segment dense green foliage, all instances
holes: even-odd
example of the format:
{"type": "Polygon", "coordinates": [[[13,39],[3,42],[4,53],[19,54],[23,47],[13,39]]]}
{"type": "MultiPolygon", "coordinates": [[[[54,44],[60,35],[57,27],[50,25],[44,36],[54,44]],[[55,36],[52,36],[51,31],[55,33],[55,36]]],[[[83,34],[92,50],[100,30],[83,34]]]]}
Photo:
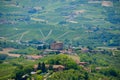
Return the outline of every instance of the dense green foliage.
{"type": "Polygon", "coordinates": [[[45,63],[44,62],[40,63],[39,61],[38,65],[37,70],[41,70],[42,73],[45,73],[47,71],[45,65],[45,63]]]}
{"type": "Polygon", "coordinates": [[[109,80],[109,78],[104,76],[100,74],[94,74],[86,72],[83,70],[84,71],[72,70],[73,69],[69,70],[63,71],[53,73],[47,80],[95,80],[99,79],[106,80],[106,79],[109,80]]]}
{"type": "Polygon", "coordinates": [[[1,74],[0,75],[0,80],[5,80],[9,79],[16,78],[16,80],[20,80],[22,76],[26,74],[30,74],[31,71],[33,71],[33,64],[35,64],[35,62],[26,60],[27,59],[23,59],[22,57],[20,58],[7,58],[7,59],[2,62],[4,63],[0,63],[0,73],[3,73],[1,74]]]}
{"type": "Polygon", "coordinates": [[[21,45],[15,42],[11,42],[6,40],[1,40],[0,38],[0,51],[2,51],[2,48],[9,48],[22,49],[27,47],[25,45],[21,45]]]}
{"type": "MultiPolygon", "coordinates": [[[[87,77],[89,76],[83,74],[85,73],[81,72],[80,72],[76,70],[65,70],[67,71],[62,71],[53,73],[52,76],[50,76],[47,80],[88,80],[87,77]],[[86,78],[87,79],[85,79],[85,78],[86,78]]],[[[87,74],[87,73],[86,72],[86,74],[87,74]]]]}
{"type": "Polygon", "coordinates": [[[10,52],[10,53],[21,54],[40,54],[40,51],[36,49],[31,47],[28,47],[24,49],[15,50],[10,52]]]}
{"type": "Polygon", "coordinates": [[[75,61],[70,58],[66,55],[62,54],[58,54],[60,55],[54,55],[54,57],[52,57],[46,61],[47,64],[58,65],[64,65],[66,69],[78,69],[78,66],[75,61]]]}
{"type": "Polygon", "coordinates": [[[4,60],[9,56],[7,54],[0,54],[0,60],[4,60]]]}
{"type": "MultiPolygon", "coordinates": [[[[25,66],[27,67],[21,67],[15,70],[14,74],[16,74],[11,78],[14,78],[16,80],[24,80],[25,77],[27,77],[30,75],[31,71],[33,71],[33,68],[29,66],[25,66]],[[26,76],[24,77],[22,76],[26,76]],[[27,75],[28,75],[28,76],[27,76],[27,75]]],[[[26,78],[26,79],[27,79],[28,78],[26,78]]]]}
{"type": "MultiPolygon", "coordinates": [[[[112,56],[112,55],[105,53],[107,54],[103,53],[104,54],[100,53],[95,53],[97,54],[93,53],[95,54],[91,53],[79,53],[80,59],[80,61],[88,62],[89,63],[85,66],[91,69],[91,72],[85,72],[87,71],[81,68],[77,69],[73,68],[71,69],[75,69],[75,70],[69,70],[57,72],[53,73],[48,79],[49,80],[62,80],[60,79],[65,80],[94,80],[101,79],[105,80],[103,79],[108,80],[119,80],[120,76],[119,77],[120,73],[119,68],[116,67],[119,67],[119,62],[119,58],[117,57],[118,59],[118,60],[114,59],[114,58],[119,55],[119,52],[114,53],[116,54],[116,56],[112,56]],[[117,60],[118,62],[117,61],[118,65],[116,64],[118,66],[116,66],[112,64],[116,63],[117,60]],[[74,71],[76,70],[77,70],[78,71],[74,71]],[[98,67],[98,71],[97,69],[98,67]]],[[[60,58],[62,59],[63,58],[59,56],[59,57],[54,58],[56,57],[52,58],[54,59],[48,59],[50,60],[49,62],[53,61],[54,62],[55,60],[55,63],[57,59],[59,59],[59,61],[62,61],[58,58],[60,58]]],[[[75,66],[75,65],[71,63],[71,64],[75,66]]],[[[64,56],[65,58],[65,55],[61,55],[64,56]]],[[[67,61],[66,59],[65,61],[67,61]]]]}
{"type": "Polygon", "coordinates": [[[119,80],[120,76],[120,70],[118,69],[114,69],[113,67],[111,68],[102,69],[98,72],[104,75],[109,77],[111,79],[115,80],[119,80]]]}
{"type": "MultiPolygon", "coordinates": [[[[117,51],[113,50],[115,54],[116,55],[112,55],[105,53],[107,54],[97,53],[82,53],[78,51],[79,52],[78,54],[80,58],[80,61],[88,62],[88,64],[83,67],[81,67],[78,65],[76,63],[72,58],[68,57],[69,56],[65,54],[49,55],[42,58],[33,62],[34,61],[24,59],[22,56],[19,58],[6,58],[0,65],[0,73],[4,73],[2,74],[0,74],[0,79],[3,80],[12,78],[16,78],[16,80],[24,79],[23,78],[22,76],[26,76],[24,78],[28,78],[29,79],[33,78],[37,80],[41,80],[45,78],[48,80],[67,80],[86,80],[95,80],[99,79],[106,80],[119,80],[120,76],[119,63],[120,56],[119,58],[119,51],[117,51]],[[61,65],[65,66],[65,69],[62,71],[60,71],[54,72],[53,65],[61,65]],[[37,73],[33,75],[31,74],[30,73],[35,70],[33,68],[34,64],[38,64],[37,73]],[[47,67],[46,69],[45,64],[49,64],[50,65],[48,69],[47,67]],[[88,71],[90,70],[91,68],[91,71],[88,71]],[[88,70],[86,70],[87,68],[88,70]],[[8,71],[9,69],[9,73],[8,71]],[[44,62],[46,63],[43,63],[44,62]]],[[[2,54],[1,55],[2,57],[2,54]]]]}
{"type": "Polygon", "coordinates": [[[88,62],[90,64],[95,64],[97,66],[108,66],[110,61],[108,61],[112,58],[108,55],[104,54],[101,54],[97,53],[99,54],[87,53],[81,53],[83,54],[79,54],[80,58],[80,60],[84,62],[88,62]],[[103,56],[104,56],[104,57],[103,58],[103,56]]]}
{"type": "Polygon", "coordinates": [[[15,67],[10,64],[1,64],[0,62],[0,74],[1,72],[0,76],[0,80],[6,80],[10,78],[11,78],[12,75],[14,71],[15,67]]]}
{"type": "Polygon", "coordinates": [[[104,50],[104,52],[92,53],[82,53],[79,51],[77,51],[77,53],[80,57],[80,61],[87,62],[90,64],[88,65],[93,65],[97,67],[98,66],[105,66],[103,67],[107,66],[105,67],[110,66],[114,67],[119,68],[120,64],[119,66],[119,62],[120,57],[119,59],[120,54],[119,50],[112,50],[114,51],[110,50],[104,50]],[[116,64],[117,62],[118,64],[116,64]]]}

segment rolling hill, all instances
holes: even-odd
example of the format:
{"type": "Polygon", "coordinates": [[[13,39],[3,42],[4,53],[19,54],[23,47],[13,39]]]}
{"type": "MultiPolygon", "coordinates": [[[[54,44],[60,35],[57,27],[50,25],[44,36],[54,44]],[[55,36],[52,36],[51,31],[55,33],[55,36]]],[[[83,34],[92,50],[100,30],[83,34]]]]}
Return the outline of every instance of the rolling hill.
{"type": "Polygon", "coordinates": [[[56,41],[62,41],[66,44],[71,44],[75,46],[80,46],[78,45],[87,46],[120,46],[120,10],[120,1],[118,0],[101,1],[97,0],[1,0],[0,3],[0,37],[12,41],[23,41],[38,40],[42,40],[47,42],[56,41]]]}

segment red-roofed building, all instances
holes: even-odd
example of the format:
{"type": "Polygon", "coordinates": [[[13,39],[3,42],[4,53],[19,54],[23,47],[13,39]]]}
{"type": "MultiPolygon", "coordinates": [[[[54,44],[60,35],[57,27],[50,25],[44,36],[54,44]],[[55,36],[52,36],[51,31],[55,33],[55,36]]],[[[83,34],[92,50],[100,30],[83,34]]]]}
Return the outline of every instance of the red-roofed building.
{"type": "Polygon", "coordinates": [[[26,57],[27,59],[36,60],[42,58],[42,56],[38,55],[27,55],[26,57]]]}
{"type": "Polygon", "coordinates": [[[50,48],[53,50],[62,50],[63,48],[63,43],[61,42],[55,42],[51,44],[50,48]]]}

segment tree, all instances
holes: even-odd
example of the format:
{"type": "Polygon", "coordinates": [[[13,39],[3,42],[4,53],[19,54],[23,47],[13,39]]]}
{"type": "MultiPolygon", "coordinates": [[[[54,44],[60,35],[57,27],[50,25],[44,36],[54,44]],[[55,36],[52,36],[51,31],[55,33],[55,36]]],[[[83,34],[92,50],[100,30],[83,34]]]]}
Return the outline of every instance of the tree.
{"type": "Polygon", "coordinates": [[[41,68],[43,73],[47,71],[46,70],[45,63],[43,61],[41,68]]]}
{"type": "Polygon", "coordinates": [[[27,67],[19,68],[19,67],[14,70],[15,75],[12,76],[12,78],[14,78],[16,80],[27,80],[28,76],[32,75],[30,74],[32,70],[33,72],[33,70],[32,66],[25,66],[27,67]]]}
{"type": "Polygon", "coordinates": [[[0,51],[4,51],[3,50],[0,46],[0,51]]]}
{"type": "Polygon", "coordinates": [[[53,65],[49,65],[49,70],[53,70],[53,65]]]}
{"type": "Polygon", "coordinates": [[[106,76],[111,77],[120,78],[119,74],[120,76],[119,69],[114,69],[114,67],[109,67],[111,68],[102,69],[98,72],[106,76]]]}
{"type": "Polygon", "coordinates": [[[84,76],[85,74],[85,80],[89,80],[89,76],[87,72],[85,72],[84,76]]]}
{"type": "Polygon", "coordinates": [[[28,66],[23,68],[24,73],[28,74],[32,73],[30,72],[34,70],[33,69],[32,66],[28,66]]]}
{"type": "Polygon", "coordinates": [[[15,79],[16,80],[22,80],[22,77],[24,74],[23,70],[16,70],[15,74],[16,72],[15,79]]]}
{"type": "Polygon", "coordinates": [[[76,69],[78,68],[78,66],[75,61],[67,56],[68,55],[62,54],[58,54],[60,55],[55,55],[54,57],[47,60],[48,64],[57,65],[61,65],[65,66],[66,69],[73,69],[71,68],[76,69]]]}
{"type": "Polygon", "coordinates": [[[39,61],[38,65],[37,70],[41,70],[41,63],[39,61]]]}
{"type": "Polygon", "coordinates": [[[4,60],[9,56],[7,54],[0,54],[0,60],[4,60]]]}

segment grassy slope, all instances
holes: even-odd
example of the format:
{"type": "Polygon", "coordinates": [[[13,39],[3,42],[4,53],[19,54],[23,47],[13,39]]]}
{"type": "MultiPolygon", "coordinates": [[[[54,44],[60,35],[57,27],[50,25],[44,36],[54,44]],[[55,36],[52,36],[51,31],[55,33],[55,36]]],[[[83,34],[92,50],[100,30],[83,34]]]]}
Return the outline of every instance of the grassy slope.
{"type": "MultiPolygon", "coordinates": [[[[0,36],[6,37],[7,39],[14,40],[18,40],[23,33],[27,31],[29,31],[28,33],[23,36],[22,40],[26,40],[37,39],[39,40],[43,38],[39,30],[40,28],[46,36],[51,29],[53,30],[52,34],[48,37],[48,39],[63,40],[68,39],[74,41],[78,41],[82,43],[80,44],[87,45],[91,45],[91,42],[93,45],[93,43],[97,45],[103,45],[102,40],[100,39],[91,39],[88,37],[93,37],[97,35],[97,36],[104,32],[102,31],[105,29],[109,29],[112,25],[113,29],[111,30],[106,30],[106,32],[105,34],[110,32],[111,33],[116,35],[120,35],[119,30],[117,32],[116,28],[119,29],[119,23],[117,24],[110,23],[110,22],[104,19],[108,17],[106,12],[106,14],[101,13],[105,11],[107,12],[107,10],[106,8],[99,5],[99,3],[96,7],[95,4],[82,4],[80,3],[75,5],[71,5],[71,2],[73,1],[62,1],[64,2],[57,1],[51,0],[53,1],[38,1],[40,0],[33,1],[27,0],[29,1],[23,0],[25,1],[19,1],[13,0],[15,1],[1,1],[0,6],[0,11],[3,15],[0,18],[0,20],[4,20],[10,22],[17,23],[15,24],[0,24],[0,36]],[[35,13],[34,14],[28,13],[28,11],[35,7],[44,7],[44,9],[43,10],[39,10],[35,13]],[[59,22],[68,20],[68,18],[72,20],[73,21],[75,21],[79,22],[77,24],[68,22],[64,25],[59,24],[59,22]],[[32,20],[31,19],[31,18],[35,18],[44,20],[48,23],[43,23],[38,21],[32,20]],[[82,14],[74,15],[75,11],[79,11],[80,10],[84,10],[86,11],[82,14]],[[59,36],[63,34],[68,31],[70,33],[58,39],[56,38],[59,36]],[[25,21],[20,21],[16,19],[19,19],[26,18],[27,17],[31,20],[25,21]],[[101,29],[95,33],[94,31],[94,27],[99,28],[101,29]],[[91,31],[93,31],[92,33],[88,33],[86,32],[90,30],[91,31]],[[16,6],[16,2],[19,2],[18,7],[16,6]],[[6,15],[8,14],[12,14],[10,16],[6,15]],[[18,14],[18,16],[14,16],[17,14],[18,14]],[[89,28],[89,27],[90,25],[91,30],[89,28]],[[85,25],[89,25],[89,26],[87,26],[85,25]],[[18,30],[15,29],[17,28],[18,30]],[[83,24],[83,28],[82,26],[83,24]]],[[[118,2],[114,3],[114,8],[109,7],[108,9],[111,9],[111,11],[116,11],[118,16],[120,15],[118,10],[120,5],[119,5],[118,2]]],[[[108,40],[107,43],[109,40],[107,37],[108,40]]]]}

